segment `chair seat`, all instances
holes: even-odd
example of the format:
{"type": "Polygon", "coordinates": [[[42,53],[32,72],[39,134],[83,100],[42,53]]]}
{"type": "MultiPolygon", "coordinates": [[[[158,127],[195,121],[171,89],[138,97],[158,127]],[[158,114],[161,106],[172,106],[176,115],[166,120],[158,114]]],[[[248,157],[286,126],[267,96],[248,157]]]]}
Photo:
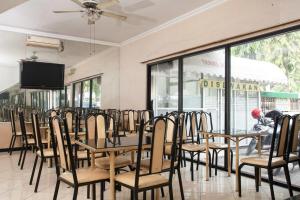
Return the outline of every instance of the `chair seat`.
{"type": "MultiPolygon", "coordinates": [[[[22,134],[22,132],[16,132],[16,136],[21,136],[22,134]]],[[[26,132],[26,135],[30,135],[29,136],[34,134],[31,132],[26,132]]]]}
{"type": "MultiPolygon", "coordinates": [[[[28,138],[27,140],[29,145],[31,145],[35,144],[35,142],[34,138],[28,138]]],[[[42,139],[42,144],[48,144],[48,140],[44,139],[42,139]]]]}
{"type": "Polygon", "coordinates": [[[297,161],[300,160],[299,155],[298,157],[297,153],[290,153],[289,158],[289,162],[297,161]]]}
{"type": "Polygon", "coordinates": [[[186,151],[195,152],[204,151],[206,150],[206,146],[204,144],[190,143],[185,143],[187,144],[182,144],[182,150],[186,151]]]}
{"type": "MultiPolygon", "coordinates": [[[[43,149],[43,150],[44,157],[51,158],[49,157],[54,157],[54,154],[53,149],[43,149]]],[[[38,157],[39,156],[41,156],[41,152],[39,149],[37,152],[38,157]]],[[[57,156],[59,153],[60,152],[57,152],[57,156]]]]}
{"type": "Polygon", "coordinates": [[[167,155],[171,155],[171,151],[172,147],[171,149],[172,145],[170,144],[166,144],[165,147],[165,154],[167,155]]]}
{"type": "MultiPolygon", "coordinates": [[[[94,168],[91,167],[87,168],[80,168],[76,170],[77,177],[79,185],[80,184],[85,184],[87,183],[100,181],[109,179],[109,172],[105,170],[98,168],[92,167],[94,168]]],[[[74,184],[74,181],[73,176],[71,172],[67,171],[68,172],[65,172],[60,175],[60,179],[68,182],[74,184]]]]}
{"type": "MultiPolygon", "coordinates": [[[[139,179],[139,186],[138,184],[139,189],[149,187],[157,186],[159,185],[168,183],[168,179],[165,177],[159,174],[150,174],[152,175],[148,175],[140,176],[139,179]]],[[[128,172],[117,175],[115,178],[115,181],[131,187],[135,187],[135,172],[128,172]]]]}
{"type": "MultiPolygon", "coordinates": [[[[79,160],[83,159],[87,159],[87,151],[85,150],[81,151],[77,151],[77,157],[79,160]]],[[[103,153],[96,153],[95,156],[97,158],[103,157],[103,153]]]]}
{"type": "MultiPolygon", "coordinates": [[[[128,159],[123,156],[117,156],[115,160],[115,168],[120,168],[129,166],[132,163],[131,160],[128,159]]],[[[103,158],[99,158],[95,159],[95,165],[100,168],[105,169],[110,169],[110,162],[109,157],[101,157],[103,158]]]]}
{"type": "MultiPolygon", "coordinates": [[[[86,135],[86,132],[78,132],[78,136],[82,136],[86,135]]],[[[75,136],[75,132],[71,132],[68,134],[72,137],[74,137],[75,136]]]]}
{"type": "MultiPolygon", "coordinates": [[[[268,166],[269,158],[268,156],[262,156],[260,157],[251,157],[243,158],[239,161],[244,164],[248,164],[257,166],[266,167],[268,166]]],[[[279,166],[286,164],[286,161],[282,158],[284,157],[274,157],[272,160],[272,167],[279,166]]]]}
{"type": "Polygon", "coordinates": [[[213,142],[209,142],[209,148],[214,149],[227,149],[228,148],[228,144],[213,142]]]}
{"type": "MultiPolygon", "coordinates": [[[[145,160],[141,160],[141,167],[145,169],[149,169],[150,167],[150,159],[143,159],[145,160]]],[[[165,170],[170,168],[171,166],[171,161],[169,160],[163,160],[163,164],[162,169],[165,170]]],[[[174,166],[175,166],[179,163],[176,162],[174,162],[174,166]]]]}

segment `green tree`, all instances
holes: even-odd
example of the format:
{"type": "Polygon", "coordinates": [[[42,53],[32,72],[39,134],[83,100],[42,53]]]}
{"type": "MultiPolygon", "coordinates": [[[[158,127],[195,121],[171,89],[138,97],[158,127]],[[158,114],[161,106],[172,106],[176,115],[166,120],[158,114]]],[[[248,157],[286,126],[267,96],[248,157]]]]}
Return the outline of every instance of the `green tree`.
{"type": "MultiPolygon", "coordinates": [[[[291,92],[300,92],[300,31],[295,31],[261,40],[233,47],[231,52],[233,56],[241,57],[246,58],[270,62],[276,65],[282,69],[288,79],[288,90],[291,92]]],[[[286,87],[277,85],[272,88],[274,89],[284,91],[286,91],[286,87]]]]}

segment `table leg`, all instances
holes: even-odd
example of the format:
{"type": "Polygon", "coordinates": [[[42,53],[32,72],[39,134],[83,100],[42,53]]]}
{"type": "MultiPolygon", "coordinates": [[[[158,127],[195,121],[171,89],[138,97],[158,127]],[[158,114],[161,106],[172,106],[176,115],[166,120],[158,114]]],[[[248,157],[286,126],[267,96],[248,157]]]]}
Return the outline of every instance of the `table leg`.
{"type": "Polygon", "coordinates": [[[95,167],[95,152],[91,152],[91,167],[95,167]]]}
{"type": "Polygon", "coordinates": [[[110,198],[111,200],[115,200],[116,199],[115,186],[115,153],[113,152],[111,152],[109,156],[110,162],[110,189],[109,187],[110,191],[110,198]]]}
{"type": "Polygon", "coordinates": [[[209,144],[208,135],[206,132],[205,136],[206,144],[206,181],[210,180],[209,179],[209,144]]]}
{"type": "MultiPolygon", "coordinates": [[[[258,144],[257,142],[257,147],[259,158],[261,155],[261,136],[259,136],[261,135],[257,136],[257,140],[258,144]]],[[[258,177],[258,185],[261,186],[261,168],[259,168],[258,177]]]]}
{"type": "Polygon", "coordinates": [[[230,143],[231,141],[228,137],[227,140],[228,147],[227,152],[227,160],[228,174],[229,178],[231,175],[231,153],[230,149],[231,151],[230,143]]]}
{"type": "MultiPolygon", "coordinates": [[[[51,147],[50,146],[51,142],[51,138],[50,131],[51,130],[47,129],[47,148],[50,149],[51,147]]],[[[49,168],[53,167],[51,166],[52,162],[51,164],[51,158],[46,160],[48,161],[47,162],[48,168],[49,168]]]]}
{"type": "Polygon", "coordinates": [[[236,191],[238,191],[239,186],[238,177],[239,173],[238,175],[239,161],[239,139],[237,136],[236,141],[236,160],[235,158],[236,162],[235,164],[236,176],[236,185],[235,183],[236,187],[236,191]]]}

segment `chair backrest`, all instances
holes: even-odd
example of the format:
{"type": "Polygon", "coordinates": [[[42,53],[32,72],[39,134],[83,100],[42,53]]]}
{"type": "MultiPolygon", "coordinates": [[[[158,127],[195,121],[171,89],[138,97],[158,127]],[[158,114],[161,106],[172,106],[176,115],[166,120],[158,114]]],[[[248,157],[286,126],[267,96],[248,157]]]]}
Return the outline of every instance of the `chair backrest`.
{"type": "Polygon", "coordinates": [[[161,173],[163,169],[163,162],[164,152],[165,140],[167,132],[166,130],[167,128],[167,123],[169,120],[175,124],[174,132],[173,133],[171,161],[170,174],[170,180],[172,180],[173,173],[174,167],[175,152],[178,127],[178,118],[174,119],[176,120],[174,121],[168,117],[161,116],[153,118],[154,122],[153,131],[151,135],[151,146],[150,165],[149,172],[145,174],[140,174],[140,167],[142,156],[142,149],[144,138],[144,130],[145,124],[143,119],[142,118],[140,128],[138,133],[139,135],[139,140],[137,158],[137,164],[135,180],[135,187],[138,187],[139,183],[139,177],[142,176],[146,176],[150,174],[152,174],[161,173]]]}
{"type": "Polygon", "coordinates": [[[97,138],[102,139],[106,138],[106,121],[105,117],[106,118],[105,114],[101,113],[101,114],[96,115],[96,126],[97,134],[97,138]]]}
{"type": "Polygon", "coordinates": [[[289,152],[292,153],[298,153],[298,157],[300,154],[299,155],[300,148],[298,148],[300,143],[299,137],[300,135],[300,114],[299,114],[292,116],[292,126],[291,130],[290,139],[289,148],[290,146],[289,152]]]}
{"type": "Polygon", "coordinates": [[[200,114],[200,112],[194,111],[193,111],[189,113],[190,117],[189,116],[190,124],[190,135],[192,138],[192,142],[194,142],[194,137],[198,136],[197,137],[197,141],[199,138],[199,133],[198,135],[199,127],[198,123],[199,119],[198,121],[200,114]]]}
{"type": "Polygon", "coordinates": [[[55,116],[51,118],[49,122],[50,126],[52,142],[52,147],[54,152],[56,168],[57,176],[61,175],[60,174],[60,168],[64,171],[66,171],[71,172],[74,180],[74,183],[77,184],[78,182],[76,172],[75,161],[73,155],[71,142],[67,127],[67,123],[65,119],[64,122],[59,116],[55,116]],[[63,121],[63,123],[65,134],[63,134],[63,131],[61,125],[63,121]],[[58,157],[57,152],[59,152],[59,156],[58,157]],[[65,142],[66,140],[66,144],[65,146],[65,142]]]}
{"type": "Polygon", "coordinates": [[[35,139],[36,146],[38,150],[40,150],[42,157],[44,157],[43,147],[41,134],[40,132],[39,117],[37,113],[31,113],[32,122],[33,128],[33,132],[35,139]]]}
{"type": "Polygon", "coordinates": [[[287,147],[288,140],[289,126],[291,117],[288,115],[282,115],[284,116],[277,117],[275,121],[275,124],[272,139],[270,152],[269,161],[269,166],[271,166],[272,162],[272,158],[276,157],[280,157],[283,156],[285,160],[286,159],[287,147]],[[277,138],[277,133],[279,129],[279,134],[277,138]],[[276,155],[274,157],[274,151],[276,151],[276,155]],[[276,141],[277,139],[277,143],[276,141]]]}
{"type": "Polygon", "coordinates": [[[27,148],[28,144],[27,136],[26,132],[26,128],[24,116],[24,114],[21,110],[21,112],[19,112],[19,117],[20,127],[22,136],[23,146],[24,144],[27,148]]]}
{"type": "Polygon", "coordinates": [[[166,117],[168,117],[172,120],[174,120],[172,121],[169,120],[167,122],[167,126],[166,141],[168,142],[172,142],[174,129],[175,125],[174,122],[172,122],[175,121],[175,115],[171,114],[170,114],[166,117]]]}
{"type": "Polygon", "coordinates": [[[128,113],[128,124],[129,130],[130,132],[135,131],[135,118],[136,112],[133,110],[129,110],[128,113]]]}
{"type": "Polygon", "coordinates": [[[186,125],[187,121],[187,113],[182,112],[182,113],[179,114],[179,129],[181,129],[182,133],[182,141],[185,141],[187,138],[187,129],[186,125]]]}
{"type": "Polygon", "coordinates": [[[87,115],[85,123],[86,125],[86,139],[97,139],[96,124],[96,118],[95,114],[94,114],[91,113],[87,115]]]}
{"type": "Polygon", "coordinates": [[[63,114],[65,114],[65,120],[66,118],[67,125],[69,132],[73,132],[73,127],[74,113],[71,111],[67,111],[63,114]]]}
{"type": "Polygon", "coordinates": [[[14,135],[16,135],[16,131],[15,118],[14,110],[10,110],[9,112],[10,116],[10,118],[12,133],[14,135]]]}

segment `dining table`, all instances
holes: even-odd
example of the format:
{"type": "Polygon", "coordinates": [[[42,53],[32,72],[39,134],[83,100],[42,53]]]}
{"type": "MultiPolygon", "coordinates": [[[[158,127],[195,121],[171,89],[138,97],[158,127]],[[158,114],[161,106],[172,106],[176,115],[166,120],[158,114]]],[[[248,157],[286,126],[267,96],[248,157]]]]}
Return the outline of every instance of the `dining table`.
{"type": "MultiPolygon", "coordinates": [[[[132,164],[134,163],[134,151],[138,150],[139,136],[136,134],[132,134],[132,135],[120,137],[119,139],[107,138],[94,139],[84,140],[75,140],[75,144],[76,144],[90,151],[91,157],[91,167],[95,167],[95,154],[98,153],[105,153],[109,156],[110,168],[110,182],[109,189],[110,195],[109,195],[111,200],[115,200],[116,198],[115,185],[115,164],[116,154],[119,154],[121,152],[131,152],[132,164]]],[[[149,148],[151,144],[151,138],[145,134],[143,137],[142,142],[143,140],[142,149],[149,148]]]]}
{"type": "MultiPolygon", "coordinates": [[[[203,136],[205,140],[206,150],[206,168],[205,175],[207,182],[209,179],[209,149],[210,139],[213,138],[224,138],[227,144],[227,164],[228,176],[231,176],[231,158],[230,153],[231,145],[231,141],[235,143],[235,173],[236,177],[235,184],[235,190],[238,191],[239,185],[238,178],[239,158],[239,154],[240,142],[245,139],[248,138],[253,138],[257,140],[257,152],[260,157],[261,155],[261,141],[262,137],[268,135],[267,131],[263,130],[261,131],[238,131],[231,133],[226,133],[222,131],[200,132],[203,136]]],[[[261,174],[259,170],[259,184],[261,184],[261,174]]]]}

